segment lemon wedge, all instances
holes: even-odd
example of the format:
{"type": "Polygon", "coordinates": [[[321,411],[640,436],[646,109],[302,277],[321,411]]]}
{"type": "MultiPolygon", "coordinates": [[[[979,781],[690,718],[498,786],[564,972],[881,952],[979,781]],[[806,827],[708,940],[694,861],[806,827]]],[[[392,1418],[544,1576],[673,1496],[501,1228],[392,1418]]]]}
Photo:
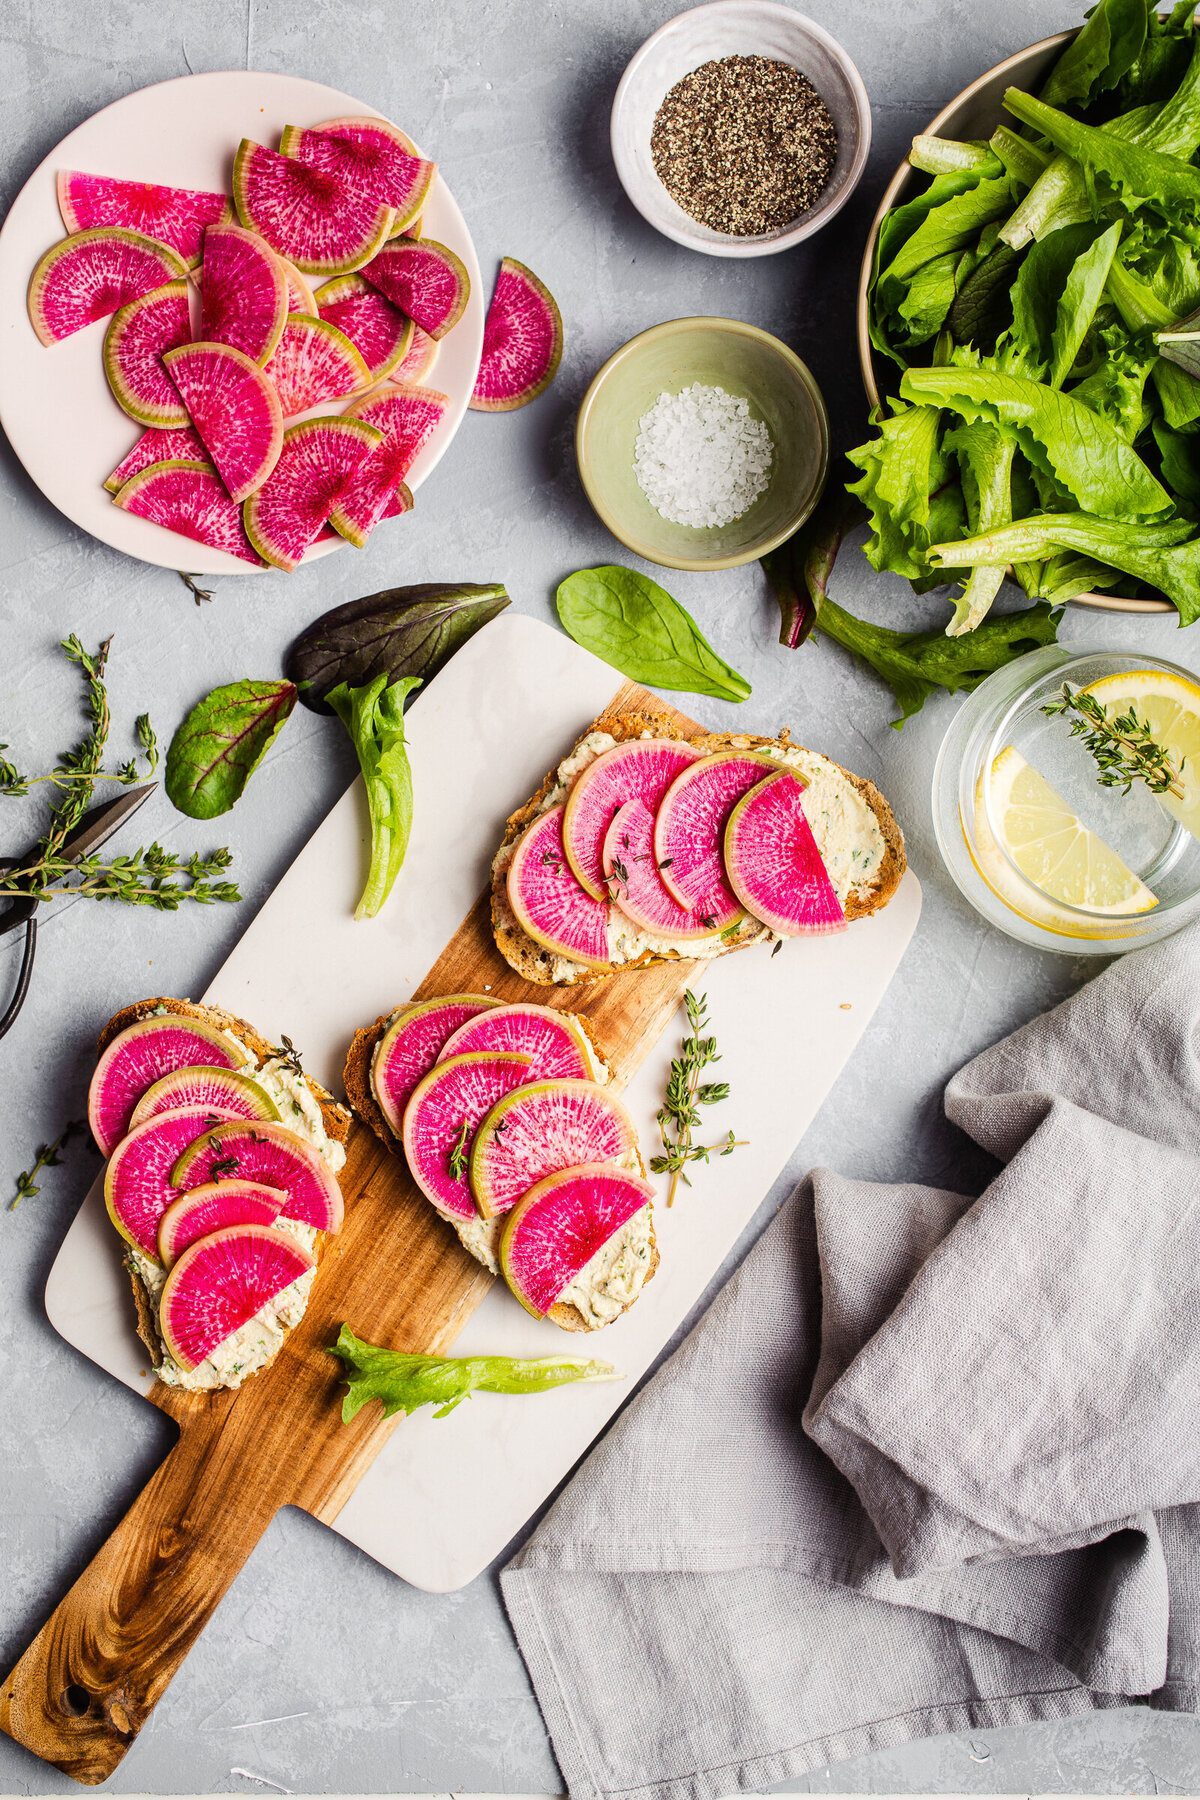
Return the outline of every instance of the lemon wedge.
{"type": "Polygon", "coordinates": [[[990,827],[981,777],[976,790],[975,842],[977,866],[990,887],[1016,914],[1061,935],[1084,937],[1119,934],[1110,927],[1062,911],[1064,904],[1109,918],[1145,912],[1158,904],[1155,895],[1100,836],[1088,829],[1039,772],[1011,745],[994,758],[990,778],[991,815],[999,840],[990,827]],[[1036,892],[1022,885],[1002,852],[1006,851],[1036,892]]]}
{"type": "Polygon", "coordinates": [[[1156,743],[1166,750],[1177,772],[1176,780],[1183,790],[1183,799],[1167,791],[1155,796],[1166,811],[1176,818],[1194,837],[1200,839],[1200,686],[1168,671],[1139,669],[1107,676],[1081,690],[1099,700],[1110,718],[1134,709],[1139,720],[1146,722],[1156,743]]]}

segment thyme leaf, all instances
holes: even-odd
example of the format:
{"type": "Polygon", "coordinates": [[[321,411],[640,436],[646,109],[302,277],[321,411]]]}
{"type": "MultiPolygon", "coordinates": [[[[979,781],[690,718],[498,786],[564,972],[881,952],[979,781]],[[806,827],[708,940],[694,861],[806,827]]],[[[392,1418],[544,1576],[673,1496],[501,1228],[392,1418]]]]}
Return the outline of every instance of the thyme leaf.
{"type": "Polygon", "coordinates": [[[452,1179],[460,1184],[464,1179],[468,1157],[471,1132],[468,1122],[464,1119],[457,1141],[449,1154],[449,1168],[452,1179]]]}
{"type": "Polygon", "coordinates": [[[672,1177],[667,1200],[668,1207],[673,1204],[679,1181],[691,1186],[685,1167],[692,1162],[708,1162],[713,1155],[727,1156],[748,1141],[736,1139],[731,1129],[726,1138],[712,1145],[695,1144],[692,1134],[701,1122],[701,1108],[722,1102],[730,1095],[728,1082],[702,1082],[702,1072],[721,1059],[717,1052],[715,1036],[703,1036],[708,1024],[706,996],[686,990],[684,997],[689,1034],[683,1039],[680,1056],[671,1062],[664,1105],[656,1114],[664,1153],[651,1159],[649,1166],[654,1173],[669,1173],[672,1177]]]}
{"type": "Polygon", "coordinates": [[[1095,697],[1064,682],[1060,696],[1040,709],[1047,716],[1069,715],[1070,735],[1081,738],[1097,764],[1099,785],[1120,788],[1127,795],[1136,779],[1144,782],[1153,794],[1168,792],[1178,799],[1186,797],[1178,777],[1185,766],[1182,758],[1177,768],[1167,750],[1155,741],[1149,722],[1139,716],[1132,702],[1126,712],[1111,714],[1095,697]]]}
{"type": "Polygon", "coordinates": [[[62,1160],[62,1153],[71,1139],[87,1130],[87,1120],[71,1120],[53,1143],[39,1146],[32,1167],[18,1174],[16,1181],[16,1190],[7,1210],[14,1210],[22,1198],[32,1198],[42,1190],[36,1178],[43,1169],[58,1166],[62,1160]]]}

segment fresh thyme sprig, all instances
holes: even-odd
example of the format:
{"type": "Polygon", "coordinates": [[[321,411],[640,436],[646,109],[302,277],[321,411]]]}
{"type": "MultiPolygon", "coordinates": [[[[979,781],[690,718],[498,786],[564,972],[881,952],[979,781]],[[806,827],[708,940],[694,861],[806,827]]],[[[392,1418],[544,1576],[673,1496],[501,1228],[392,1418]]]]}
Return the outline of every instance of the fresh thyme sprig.
{"type": "Polygon", "coordinates": [[[87,813],[96,781],[112,780],[129,787],[150,778],[159,762],[157,739],[148,715],[139,715],[134,727],[144,766],[133,757],[112,770],[102,768],[112,718],[104,677],[111,639],[106,639],[92,655],[74,633],[61,643],[65,655],[83,672],[87,686],[86,710],[90,728],[74,747],[60,755],[53,770],[46,776],[28,777],[0,756],[0,794],[26,795],[37,782],[48,782],[59,791],[51,806],[49,822],[29,861],[0,872],[0,898],[25,895],[44,901],[67,893],[172,911],[185,899],[203,903],[236,901],[241,897],[234,882],[217,879],[233,860],[228,849],[182,856],[154,843],[128,856],[105,860],[95,854],[76,863],[62,853],[65,843],[87,813]]]}
{"type": "Polygon", "coordinates": [[[62,1153],[71,1139],[87,1130],[87,1120],[71,1120],[53,1143],[39,1146],[32,1167],[17,1176],[15,1194],[7,1210],[14,1210],[22,1198],[32,1198],[42,1190],[35,1179],[43,1169],[58,1166],[62,1160],[62,1153]]]}
{"type": "Polygon", "coordinates": [[[464,1119],[457,1141],[449,1154],[449,1168],[452,1180],[459,1184],[463,1181],[467,1165],[471,1133],[469,1123],[464,1119]]]}
{"type": "Polygon", "coordinates": [[[304,1076],[301,1055],[288,1036],[282,1035],[281,1045],[273,1046],[273,1054],[282,1064],[298,1076],[304,1076]]]}
{"type": "Polygon", "coordinates": [[[180,570],[178,573],[182,581],[192,595],[198,608],[202,603],[212,601],[213,597],[212,591],[200,587],[193,574],[180,570]]]}
{"type": "Polygon", "coordinates": [[[1040,708],[1049,717],[1070,713],[1069,728],[1072,736],[1080,737],[1098,765],[1100,785],[1120,788],[1127,794],[1135,780],[1142,780],[1155,795],[1168,792],[1178,799],[1184,799],[1184,790],[1178,778],[1184,767],[1183,759],[1176,768],[1168,751],[1156,742],[1148,722],[1139,716],[1132,702],[1127,712],[1110,716],[1095,696],[1064,683],[1059,698],[1040,708]]]}
{"type": "Polygon", "coordinates": [[[727,1082],[701,1082],[702,1071],[719,1060],[715,1037],[702,1035],[708,1024],[706,996],[686,990],[684,998],[690,1035],[683,1040],[680,1056],[673,1060],[667,1084],[665,1102],[657,1114],[664,1154],[651,1159],[650,1168],[655,1173],[669,1173],[672,1177],[667,1200],[668,1207],[673,1204],[679,1181],[691,1186],[685,1165],[698,1161],[708,1162],[712,1155],[726,1156],[748,1141],[736,1139],[732,1130],[718,1143],[706,1146],[693,1143],[693,1132],[701,1121],[700,1108],[726,1100],[730,1090],[727,1082]]]}

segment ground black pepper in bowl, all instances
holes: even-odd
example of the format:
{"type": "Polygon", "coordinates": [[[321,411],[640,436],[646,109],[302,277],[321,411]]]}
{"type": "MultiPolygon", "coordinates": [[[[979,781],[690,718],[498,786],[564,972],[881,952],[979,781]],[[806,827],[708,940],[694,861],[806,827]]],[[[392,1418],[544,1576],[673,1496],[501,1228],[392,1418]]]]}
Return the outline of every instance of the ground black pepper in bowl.
{"type": "Polygon", "coordinates": [[[679,206],[710,229],[732,236],[760,236],[789,224],[813,206],[830,181],[837,157],[837,133],[833,118],[810,81],[793,66],[764,56],[734,56],[705,62],[674,85],[658,107],[651,136],[651,153],[658,177],[679,206]]]}

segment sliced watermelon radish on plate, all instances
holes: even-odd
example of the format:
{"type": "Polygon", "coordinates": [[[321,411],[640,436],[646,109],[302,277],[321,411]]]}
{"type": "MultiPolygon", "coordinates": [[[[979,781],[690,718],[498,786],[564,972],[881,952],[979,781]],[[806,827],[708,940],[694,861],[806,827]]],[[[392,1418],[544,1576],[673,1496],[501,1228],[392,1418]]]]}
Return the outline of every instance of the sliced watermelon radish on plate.
{"type": "Polygon", "coordinates": [[[126,413],[140,423],[156,429],[181,428],[188,424],[188,414],[162,360],[164,352],[190,342],[191,334],[187,280],[181,279],[156,288],[118,309],[106,332],[103,355],[105,370],[113,395],[126,413]]]}
{"type": "Polygon", "coordinates": [[[409,354],[416,328],[413,322],[358,274],[337,277],[324,285],[316,293],[316,308],[320,317],[341,330],[353,343],[366,363],[373,381],[378,383],[394,373],[409,354]]]}
{"type": "Polygon", "coordinates": [[[264,1089],[249,1075],[241,1071],[215,1066],[198,1065],[181,1068],[163,1076],[144,1093],[135,1108],[130,1123],[132,1128],[161,1113],[187,1106],[220,1107],[227,1115],[252,1119],[280,1120],[279,1110],[264,1089]]]}
{"type": "Polygon", "coordinates": [[[343,1220],[343,1201],[338,1182],[310,1142],[281,1124],[238,1120],[219,1124],[186,1146],[171,1171],[171,1186],[187,1191],[225,1177],[267,1185],[286,1193],[283,1216],[325,1232],[337,1232],[343,1220]]]}
{"type": "Polygon", "coordinates": [[[412,385],[422,385],[432,371],[438,359],[439,347],[438,343],[414,323],[412,340],[403,360],[397,365],[392,378],[397,381],[412,385]]]}
{"type": "Polygon", "coordinates": [[[282,260],[259,234],[236,225],[211,226],[205,235],[201,288],[202,297],[200,335],[201,340],[234,346],[259,365],[266,365],[279,341],[288,312],[288,277],[282,260]]]}
{"type": "Polygon", "coordinates": [[[394,210],[392,233],[406,228],[421,214],[436,172],[436,164],[414,156],[409,139],[385,121],[348,118],[310,129],[286,126],[280,136],[279,152],[342,181],[348,188],[376,199],[394,210]]]}
{"type": "Polygon", "coordinates": [[[803,807],[805,784],[793,771],[782,769],[761,781],[738,801],[729,818],[724,839],[725,864],[731,886],[746,910],[782,937],[837,932],[846,926],[845,914],[831,882],[803,807]]]}
{"type": "Polygon", "coordinates": [[[291,1236],[269,1226],[247,1224],[227,1227],[192,1244],[177,1260],[168,1276],[159,1301],[159,1325],[166,1348],[178,1366],[190,1373],[201,1366],[221,1344],[252,1320],[263,1309],[316,1267],[314,1257],[291,1236]]]}
{"type": "Polygon", "coordinates": [[[114,496],[114,503],[128,512],[188,538],[237,557],[260,568],[264,566],[246,534],[241,507],[232,498],[210,462],[176,460],[148,465],[123,485],[114,496]]]}
{"type": "Polygon", "coordinates": [[[284,418],[295,416],[327,400],[343,398],[366,389],[371,383],[371,371],[349,337],[332,322],[298,313],[288,315],[281,338],[265,370],[276,389],[284,418]]]}
{"type": "Polygon", "coordinates": [[[193,426],[163,429],[153,428],[144,432],[128,454],[102,485],[114,494],[136,474],[155,463],[176,461],[193,462],[208,462],[207,450],[193,426]]]}
{"type": "Polygon", "coordinates": [[[273,566],[287,570],[295,569],[307,548],[315,541],[361,462],[383,441],[382,433],[364,420],[341,417],[321,417],[291,426],[284,434],[282,451],[271,479],[245,503],[244,524],[253,547],[273,566]]]}
{"type": "Polygon", "coordinates": [[[332,275],[350,272],[366,264],[386,241],[392,224],[392,209],[367,195],[349,188],[342,179],[244,138],[236,154],[233,181],[234,196],[241,224],[258,233],[303,273],[332,275]]]}
{"type": "Polygon", "coordinates": [[[43,344],[50,345],[111,314],[142,295],[186,276],[186,265],[172,248],[136,231],[113,227],[94,227],[61,240],[41,257],[28,284],[28,311],[33,328],[43,344]]]}
{"type": "Polygon", "coordinates": [[[580,884],[597,900],[609,893],[603,863],[603,843],[614,813],[628,800],[640,798],[653,814],[673,781],[691,763],[698,760],[700,753],[682,740],[641,738],[618,744],[602,753],[577,776],[567,798],[563,829],[565,854],[580,884]]]}
{"type": "Polygon", "coordinates": [[[404,1112],[403,1141],[408,1164],[418,1186],[443,1217],[470,1221],[478,1215],[466,1176],[471,1141],[479,1122],[502,1096],[527,1083],[531,1060],[523,1055],[480,1052],[438,1063],[417,1085],[404,1112]]]}
{"type": "Polygon", "coordinates": [[[610,896],[618,910],[640,928],[664,939],[699,939],[711,936],[719,927],[716,915],[703,910],[680,906],[656,868],[654,853],[654,815],[640,798],[623,803],[614,816],[604,839],[602,855],[610,896]]]}
{"type": "Polygon", "coordinates": [[[524,264],[507,256],[502,263],[493,298],[486,318],[481,362],[470,406],[476,410],[504,411],[519,408],[539,396],[551,383],[561,360],[563,345],[561,312],[548,289],[524,264]]]}
{"type": "Polygon", "coordinates": [[[365,278],[434,339],[441,339],[458,323],[469,300],[470,282],[465,266],[453,251],[431,239],[416,241],[402,237],[391,242],[361,268],[365,278]]]}
{"type": "Polygon", "coordinates": [[[511,1291],[534,1317],[544,1317],[590,1261],[635,1215],[653,1201],[651,1184],[631,1173],[605,1164],[591,1164],[559,1171],[536,1183],[510,1213],[500,1245],[500,1266],[511,1291]]]}
{"type": "Polygon", "coordinates": [[[535,1082],[521,1087],[498,1101],[476,1128],[467,1176],[479,1211],[487,1219],[508,1211],[539,1181],[553,1173],[584,1164],[618,1161],[633,1149],[636,1139],[632,1121],[625,1107],[604,1089],[589,1080],[566,1079],[535,1082]]]}
{"type": "Polygon", "coordinates": [[[129,1128],[136,1105],[151,1086],[177,1070],[198,1065],[228,1069],[240,1068],[253,1061],[249,1053],[207,1021],[167,1013],[138,1020],[116,1035],[101,1054],[91,1080],[88,1097],[88,1118],[97,1146],[105,1157],[109,1156],[129,1128]]]}
{"type": "Polygon", "coordinates": [[[314,291],[311,285],[296,267],[285,258],[279,257],[285,272],[288,291],[288,313],[303,313],[314,317],[318,311],[314,291]]]}
{"type": "Polygon", "coordinates": [[[210,342],[199,342],[168,352],[164,360],[191,419],[233,501],[243,501],[261,487],[278,462],[284,438],[279,398],[261,368],[248,355],[234,347],[210,342]]]}
{"type": "Polygon", "coordinates": [[[412,510],[414,505],[414,499],[411,491],[405,483],[401,482],[394,491],[382,514],[383,519],[398,517],[412,510]]]}
{"type": "Polygon", "coordinates": [[[389,384],[348,408],[345,416],[366,421],[381,432],[383,441],[371,456],[363,461],[329,515],[331,525],[360,548],[376,524],[449,405],[449,397],[431,389],[389,384]]]}
{"type": "Polygon", "coordinates": [[[692,763],[678,775],[659,805],[655,820],[654,857],[663,882],[680,904],[713,915],[720,929],[742,916],[744,911],[726,877],[723,850],[725,828],[734,806],[745,793],[781,765],[766,754],[736,750],[720,752],[692,763]]]}
{"type": "Polygon", "coordinates": [[[105,1205],[119,1234],[150,1258],[156,1260],[159,1222],[168,1205],[177,1197],[171,1185],[171,1173],[184,1151],[225,1116],[219,1108],[190,1106],[159,1114],[127,1133],[118,1143],[107,1164],[104,1180],[105,1205]]]}
{"type": "Polygon", "coordinates": [[[519,925],[532,939],[549,952],[589,966],[606,967],[609,962],[608,930],[609,902],[596,899],[581,886],[567,860],[563,843],[563,806],[555,806],[535,819],[519,840],[507,872],[506,885],[507,898],[519,925]]]}
{"type": "Polygon", "coordinates": [[[396,1138],[401,1136],[404,1109],[419,1080],[433,1068],[446,1042],[459,1027],[499,1003],[481,995],[457,994],[415,1003],[404,1008],[379,1040],[371,1064],[371,1085],[377,1102],[396,1138]]]}
{"type": "Polygon", "coordinates": [[[233,205],[226,195],[99,176],[77,171],[59,171],[56,179],[59,208],[67,231],[73,234],[95,227],[120,227],[141,233],[173,248],[190,268],[200,260],[205,227],[232,219],[233,205]]]}
{"type": "Polygon", "coordinates": [[[158,1245],[159,1260],[168,1270],[191,1244],[231,1225],[246,1224],[272,1225],[280,1214],[286,1195],[280,1190],[246,1182],[223,1181],[193,1190],[169,1205],[159,1224],[158,1245]]]}
{"type": "Polygon", "coordinates": [[[516,1003],[496,1006],[462,1024],[446,1042],[437,1060],[481,1050],[527,1054],[531,1059],[530,1080],[557,1078],[593,1079],[592,1062],[578,1026],[556,1009],[530,1003],[516,1003]]]}

